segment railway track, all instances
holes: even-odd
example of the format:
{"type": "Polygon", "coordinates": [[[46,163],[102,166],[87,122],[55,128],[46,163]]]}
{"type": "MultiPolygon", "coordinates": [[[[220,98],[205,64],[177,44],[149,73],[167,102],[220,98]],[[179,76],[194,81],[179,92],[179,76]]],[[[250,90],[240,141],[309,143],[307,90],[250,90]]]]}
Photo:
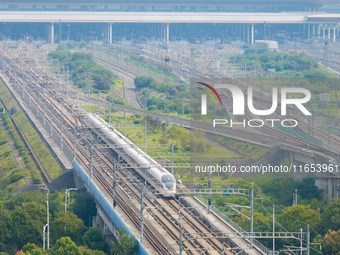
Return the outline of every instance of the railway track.
{"type": "MultiPolygon", "coordinates": [[[[75,120],[79,124],[83,122],[79,117],[72,117],[74,111],[63,98],[57,98],[58,92],[54,89],[57,85],[56,81],[47,76],[40,70],[31,65],[28,70],[27,63],[20,62],[18,59],[3,57],[3,61],[8,63],[7,74],[12,77],[16,77],[18,91],[23,90],[23,94],[27,101],[29,97],[33,108],[38,108],[39,114],[43,114],[44,110],[42,104],[38,104],[39,98],[43,98],[42,89],[47,95],[45,99],[48,104],[53,106],[52,117],[50,111],[45,111],[46,122],[50,122],[53,117],[53,130],[60,136],[61,118],[61,113],[63,116],[63,123],[64,127],[63,138],[65,145],[72,149],[73,147],[73,124],[75,120]],[[23,83],[31,82],[32,88],[36,89],[35,93],[30,93],[25,89],[23,83]],[[46,84],[43,88],[41,84],[46,84]]],[[[170,236],[178,242],[179,230],[176,220],[169,220],[168,217],[169,212],[162,211],[162,215],[155,215],[155,220],[165,229],[170,236]]],[[[112,185],[112,179],[108,179],[106,175],[97,166],[93,165],[93,177],[105,191],[111,198],[113,194],[112,185]]],[[[127,205],[119,192],[116,195],[118,208],[124,212],[129,218],[135,228],[139,230],[140,224],[140,217],[127,205]]],[[[169,254],[169,249],[158,239],[146,225],[144,235],[147,241],[157,252],[157,254],[169,254]]],[[[78,146],[77,151],[77,158],[88,172],[87,167],[89,163],[89,140],[85,146],[78,146]]],[[[203,248],[201,242],[185,241],[183,245],[188,250],[187,254],[200,254],[199,249],[203,248]]],[[[219,247],[216,241],[209,243],[214,246],[205,254],[220,254],[217,252],[221,251],[222,245],[219,247]]],[[[155,206],[155,202],[147,198],[146,202],[149,208],[155,206]]],[[[186,216],[186,222],[193,227],[198,221],[194,223],[190,223],[190,218],[186,216]]],[[[113,164],[112,159],[108,160],[107,164],[113,164]]],[[[202,224],[201,229],[208,230],[202,224]]],[[[124,178],[124,177],[119,171],[119,177],[124,178]]],[[[138,197],[138,192],[133,195],[138,197]]],[[[132,193],[133,189],[131,189],[130,194],[132,193]]],[[[97,155],[98,159],[101,156],[97,155]]],[[[196,228],[197,231],[201,228],[196,228]]]]}

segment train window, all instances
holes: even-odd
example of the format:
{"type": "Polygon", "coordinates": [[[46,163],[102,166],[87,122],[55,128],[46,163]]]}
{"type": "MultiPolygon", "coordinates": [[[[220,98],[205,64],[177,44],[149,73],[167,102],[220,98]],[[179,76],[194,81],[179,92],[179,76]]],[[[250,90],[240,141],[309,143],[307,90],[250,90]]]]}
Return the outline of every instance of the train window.
{"type": "Polygon", "coordinates": [[[174,187],[175,181],[174,177],[170,174],[164,174],[163,176],[162,174],[161,181],[161,182],[165,184],[165,185],[168,189],[172,189],[174,187]]]}

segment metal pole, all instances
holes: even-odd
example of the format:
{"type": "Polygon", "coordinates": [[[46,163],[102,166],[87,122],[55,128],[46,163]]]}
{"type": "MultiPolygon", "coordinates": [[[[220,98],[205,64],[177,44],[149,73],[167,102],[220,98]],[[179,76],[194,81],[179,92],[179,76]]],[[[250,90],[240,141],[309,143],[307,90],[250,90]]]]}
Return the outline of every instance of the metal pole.
{"type": "Polygon", "coordinates": [[[146,154],[147,144],[147,130],[146,119],[145,117],[144,124],[144,150],[146,154]]]}
{"type": "Polygon", "coordinates": [[[126,110],[124,113],[124,135],[126,138],[126,110]]]}
{"type": "Polygon", "coordinates": [[[297,197],[298,199],[297,194],[297,189],[295,189],[295,204],[296,206],[298,204],[297,197]]]}
{"type": "Polygon", "coordinates": [[[76,102],[78,106],[79,104],[79,99],[78,101],[79,98],[78,85],[79,87],[78,83],[78,79],[77,82],[77,86],[76,84],[77,91],[76,89],[77,93],[77,97],[76,102]]]}
{"type": "Polygon", "coordinates": [[[335,118],[337,118],[338,114],[338,103],[337,90],[335,91],[336,105],[336,113],[335,118]]]}
{"type": "Polygon", "coordinates": [[[180,208],[181,204],[180,200],[181,198],[179,195],[178,201],[179,199],[178,203],[179,201],[179,215],[178,220],[180,220],[181,214],[180,208]]]}
{"type": "Polygon", "coordinates": [[[300,255],[303,255],[303,244],[302,235],[302,231],[303,231],[301,227],[300,231],[301,235],[300,233],[300,255]]]}
{"type": "Polygon", "coordinates": [[[100,98],[99,100],[99,93],[98,96],[98,115],[99,117],[100,109],[100,100],[99,102],[100,98]]]}
{"type": "MultiPolygon", "coordinates": [[[[46,108],[45,104],[45,100],[46,100],[44,96],[43,103],[43,123],[44,127],[46,123],[46,119],[45,115],[47,114],[45,114],[46,110],[45,108],[46,108]]],[[[45,94],[44,95],[45,97],[45,94]]]]}
{"type": "Polygon", "coordinates": [[[144,198],[143,189],[142,187],[141,194],[141,232],[140,243],[143,244],[143,227],[144,219],[143,215],[144,205],[143,200],[144,198]]]}
{"type": "Polygon", "coordinates": [[[275,255],[275,206],[273,203],[273,255],[275,255]]]}
{"type": "Polygon", "coordinates": [[[112,120],[111,115],[111,111],[112,105],[110,101],[109,110],[109,124],[111,125],[112,120]]]}
{"type": "Polygon", "coordinates": [[[66,92],[66,98],[68,98],[69,83],[69,66],[67,66],[67,77],[66,92]]]}
{"type": "Polygon", "coordinates": [[[328,150],[330,147],[330,111],[328,111],[328,150]]]}
{"type": "Polygon", "coordinates": [[[212,182],[211,177],[211,165],[209,162],[209,172],[208,183],[209,195],[208,202],[208,206],[207,210],[208,209],[207,213],[210,213],[211,205],[211,180],[212,182]]]}
{"type": "Polygon", "coordinates": [[[67,187],[65,190],[65,213],[67,210],[67,187]]]}
{"type": "Polygon", "coordinates": [[[145,92],[145,118],[147,114],[147,95],[145,92]]]}
{"type": "Polygon", "coordinates": [[[51,112],[50,119],[51,123],[50,128],[50,136],[52,139],[53,127],[53,105],[51,101],[51,112]]]}
{"type": "Polygon", "coordinates": [[[180,231],[179,246],[179,254],[182,255],[182,248],[183,250],[182,243],[182,226],[180,222],[180,217],[181,213],[180,210],[181,206],[180,201],[180,196],[179,199],[179,219],[180,231]]]}
{"type": "Polygon", "coordinates": [[[253,183],[251,183],[251,192],[250,203],[251,211],[250,228],[250,235],[251,233],[250,242],[250,247],[252,250],[253,246],[253,234],[254,212],[254,203],[253,205],[254,199],[254,192],[253,183]]]}
{"type": "Polygon", "coordinates": [[[115,164],[114,162],[113,169],[113,207],[117,206],[116,205],[116,201],[115,197],[116,193],[116,171],[118,160],[115,164]]]}
{"type": "Polygon", "coordinates": [[[29,106],[31,109],[31,83],[29,83],[29,106]]]}
{"type": "Polygon", "coordinates": [[[172,139],[171,150],[171,170],[173,176],[174,174],[174,144],[172,139]]]}
{"type": "Polygon", "coordinates": [[[311,120],[312,119],[308,118],[308,145],[307,143],[308,147],[308,151],[310,149],[310,145],[311,131],[311,120]]]}
{"type": "Polygon", "coordinates": [[[60,140],[60,147],[63,148],[63,115],[61,111],[61,125],[60,140]]]}
{"type": "Polygon", "coordinates": [[[26,83],[24,81],[22,88],[22,98],[24,102],[24,93],[25,85],[26,83]]]}
{"type": "Polygon", "coordinates": [[[74,141],[73,156],[73,160],[75,160],[76,156],[76,122],[74,122],[74,141]]]}
{"type": "Polygon", "coordinates": [[[90,178],[92,181],[92,169],[93,165],[92,167],[92,161],[93,147],[93,143],[91,140],[90,153],[90,178]]]}
{"type": "Polygon", "coordinates": [[[182,128],[184,125],[184,99],[182,99],[182,128]]]}
{"type": "Polygon", "coordinates": [[[49,195],[49,190],[47,190],[47,249],[49,249],[50,245],[50,236],[49,231],[50,233],[49,217],[49,199],[48,201],[49,197],[48,199],[49,195]]]}
{"type": "Polygon", "coordinates": [[[307,253],[306,251],[307,255],[310,255],[310,227],[308,223],[307,225],[307,229],[306,233],[307,237],[306,235],[307,241],[306,245],[307,253]]]}
{"type": "Polygon", "coordinates": [[[90,113],[90,83],[88,80],[88,113],[90,113]]]}
{"type": "Polygon", "coordinates": [[[39,116],[39,96],[37,92],[37,97],[36,110],[36,115],[38,119],[39,116]]]}

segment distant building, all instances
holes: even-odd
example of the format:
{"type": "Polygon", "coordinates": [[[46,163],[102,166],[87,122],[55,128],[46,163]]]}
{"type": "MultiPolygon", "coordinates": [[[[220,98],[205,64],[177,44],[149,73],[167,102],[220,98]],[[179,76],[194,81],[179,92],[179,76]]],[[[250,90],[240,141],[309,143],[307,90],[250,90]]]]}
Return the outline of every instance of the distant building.
{"type": "Polygon", "coordinates": [[[278,48],[278,43],[277,41],[269,40],[255,40],[255,46],[256,46],[264,48],[268,48],[270,50],[277,50],[278,48]]]}

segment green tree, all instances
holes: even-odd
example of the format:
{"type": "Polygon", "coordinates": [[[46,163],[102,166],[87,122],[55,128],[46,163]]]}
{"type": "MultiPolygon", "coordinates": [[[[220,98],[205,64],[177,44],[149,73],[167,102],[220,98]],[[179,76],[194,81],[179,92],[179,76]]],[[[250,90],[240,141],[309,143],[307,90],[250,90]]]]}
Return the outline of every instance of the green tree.
{"type": "Polygon", "coordinates": [[[111,242],[113,246],[111,250],[111,254],[116,255],[133,255],[137,248],[137,243],[134,236],[128,236],[124,227],[122,227],[120,232],[117,229],[117,243],[111,242]]]}
{"type": "Polygon", "coordinates": [[[43,254],[42,249],[36,246],[36,245],[32,243],[28,243],[23,247],[22,251],[23,251],[25,255],[39,255],[43,254]]]}
{"type": "Polygon", "coordinates": [[[306,229],[306,224],[308,224],[312,227],[316,226],[320,221],[321,217],[320,213],[316,210],[310,209],[310,205],[306,206],[302,205],[293,205],[295,206],[291,206],[284,208],[282,214],[278,215],[278,221],[289,231],[296,231],[301,228],[306,229]]]}
{"type": "Polygon", "coordinates": [[[71,212],[67,211],[68,212],[60,211],[55,216],[51,223],[51,236],[56,240],[64,236],[68,236],[69,237],[77,243],[81,243],[81,238],[86,229],[82,220],[77,217],[77,215],[76,215],[71,212]]]}
{"type": "Polygon", "coordinates": [[[319,234],[315,239],[314,237],[313,243],[321,243],[322,245],[323,250],[323,254],[335,255],[339,255],[340,253],[340,229],[337,231],[328,230],[327,232],[324,236],[324,238],[322,238],[319,234]]]}
{"type": "Polygon", "coordinates": [[[83,255],[106,255],[106,253],[104,251],[92,250],[86,247],[82,246],[79,247],[80,249],[83,253],[83,255]]]}
{"type": "Polygon", "coordinates": [[[17,247],[21,247],[25,244],[29,242],[34,243],[42,243],[42,231],[45,220],[46,214],[46,207],[42,205],[35,202],[29,202],[24,204],[21,206],[16,206],[14,210],[10,212],[11,222],[10,231],[12,234],[11,241],[9,242],[17,246],[17,247]]]}
{"type": "Polygon", "coordinates": [[[134,80],[136,88],[152,87],[153,86],[155,81],[154,80],[152,77],[149,77],[139,76],[134,79],[134,80]]]}
{"type": "Polygon", "coordinates": [[[51,250],[51,255],[83,255],[83,253],[79,247],[77,247],[70,237],[63,237],[58,240],[57,241],[55,245],[51,250]]]}
{"type": "Polygon", "coordinates": [[[80,218],[84,223],[87,227],[89,224],[89,219],[92,216],[96,215],[97,210],[96,209],[96,205],[91,195],[85,192],[82,192],[78,193],[73,193],[74,195],[74,201],[71,205],[70,210],[80,218]]]}
{"type": "Polygon", "coordinates": [[[331,202],[325,209],[321,216],[321,220],[318,225],[318,229],[323,235],[327,232],[329,228],[336,230],[340,229],[340,216],[339,218],[340,212],[340,199],[335,199],[331,201],[331,202]]]}
{"type": "Polygon", "coordinates": [[[99,229],[95,227],[91,227],[84,235],[82,239],[85,245],[87,245],[90,249],[95,250],[99,250],[103,251],[106,250],[107,246],[107,244],[104,239],[99,229]]]}

